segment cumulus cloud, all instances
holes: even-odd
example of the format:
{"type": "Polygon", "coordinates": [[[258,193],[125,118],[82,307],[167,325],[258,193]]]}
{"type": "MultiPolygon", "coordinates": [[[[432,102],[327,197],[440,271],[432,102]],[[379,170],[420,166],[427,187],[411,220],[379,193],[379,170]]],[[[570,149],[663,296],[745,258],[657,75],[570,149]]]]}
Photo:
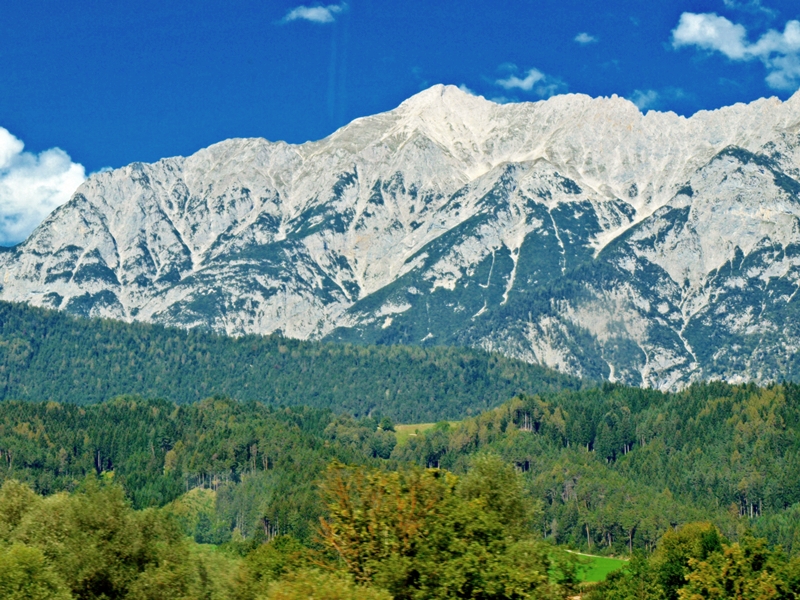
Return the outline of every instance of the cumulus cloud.
{"type": "Polygon", "coordinates": [[[675,48],[693,46],[709,51],[716,51],[735,61],[745,61],[760,60],[767,69],[766,83],[774,89],[794,90],[800,87],[800,21],[794,20],[788,21],[783,32],[772,29],[765,33],[754,43],[749,42],[746,28],[714,13],[695,14],[686,12],[681,15],[678,25],[672,32],[672,43],[675,48]]]}
{"type": "MultiPolygon", "coordinates": [[[[547,98],[554,95],[565,88],[565,84],[559,79],[546,75],[537,69],[533,68],[525,72],[522,77],[512,72],[505,78],[497,79],[494,83],[508,90],[518,89],[527,92],[532,92],[541,97],[547,98]]],[[[509,71],[517,71],[515,65],[504,65],[502,68],[509,71]]]]}
{"type": "Polygon", "coordinates": [[[477,95],[473,90],[464,84],[462,82],[462,84],[458,86],[460,90],[470,95],[475,96],[477,95]]]}
{"type": "Polygon", "coordinates": [[[747,55],[747,33],[745,27],[739,24],[734,24],[726,18],[715,14],[697,14],[688,12],[681,15],[678,26],[672,32],[673,39],[672,43],[675,48],[694,45],[707,50],[716,50],[735,60],[744,59],[747,55]]]}
{"type": "Polygon", "coordinates": [[[85,180],[84,166],[72,162],[68,154],[61,149],[55,148],[36,154],[24,151],[24,143],[0,126],[0,244],[7,245],[23,241],[39,223],[54,209],[68,200],[77,187],[85,180]]]}
{"type": "Polygon", "coordinates": [[[319,24],[325,24],[334,22],[337,15],[347,10],[348,6],[345,2],[339,5],[317,6],[306,7],[308,6],[299,6],[289,11],[280,22],[285,23],[300,20],[304,20],[319,24]]]}
{"type": "Polygon", "coordinates": [[[499,79],[495,82],[506,89],[511,89],[518,88],[525,91],[531,91],[536,83],[543,81],[545,79],[545,75],[535,68],[530,70],[525,74],[524,78],[521,78],[516,75],[511,75],[505,79],[499,79]]]}
{"type": "Polygon", "coordinates": [[[594,43],[598,41],[598,38],[585,32],[580,32],[574,39],[574,41],[582,45],[586,45],[594,43]]]}

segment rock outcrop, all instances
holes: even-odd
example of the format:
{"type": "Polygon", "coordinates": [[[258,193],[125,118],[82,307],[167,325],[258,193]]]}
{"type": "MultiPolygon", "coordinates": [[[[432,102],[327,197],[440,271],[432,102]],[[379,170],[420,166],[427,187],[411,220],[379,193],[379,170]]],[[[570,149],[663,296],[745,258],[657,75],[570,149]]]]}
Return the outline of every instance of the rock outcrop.
{"type": "Polygon", "coordinates": [[[93,175],[23,243],[0,254],[1,298],[57,308],[75,313],[211,329],[230,334],[280,332],[291,337],[391,343],[462,344],[494,350],[576,374],[674,390],[696,379],[769,380],[800,377],[796,355],[800,340],[797,291],[800,286],[800,92],[785,102],[772,98],[684,117],[652,111],[644,115],[626,99],[566,95],[535,103],[498,105],[449,86],[436,86],[407,100],[394,111],[356,120],[323,140],[295,146],[258,139],[230,139],[193,154],[93,175]]]}

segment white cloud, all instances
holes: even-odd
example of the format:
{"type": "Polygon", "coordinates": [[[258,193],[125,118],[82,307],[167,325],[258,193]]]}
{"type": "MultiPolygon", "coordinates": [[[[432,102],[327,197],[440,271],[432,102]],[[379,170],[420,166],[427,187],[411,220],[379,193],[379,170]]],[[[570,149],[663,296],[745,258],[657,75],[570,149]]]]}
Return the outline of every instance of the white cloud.
{"type": "Polygon", "coordinates": [[[793,90],[800,87],[800,21],[788,21],[783,32],[772,29],[765,33],[754,44],[749,42],[745,27],[713,13],[694,14],[686,12],[681,15],[678,25],[672,32],[672,41],[673,47],[695,46],[704,50],[720,52],[730,59],[736,61],[761,60],[768,72],[766,79],[768,85],[775,89],[793,90]]]}
{"type": "Polygon", "coordinates": [[[660,96],[658,92],[651,89],[642,91],[637,89],[633,93],[629,99],[642,111],[646,110],[653,107],[658,103],[660,96]]]}
{"type": "Polygon", "coordinates": [[[771,72],[767,75],[766,80],[767,84],[773,89],[786,90],[796,90],[800,85],[800,56],[795,53],[775,57],[771,59],[770,64],[772,68],[771,72]]]}
{"type": "Polygon", "coordinates": [[[462,84],[458,86],[460,90],[470,95],[475,96],[477,95],[473,90],[464,84],[462,82],[462,84]]]}
{"type": "Polygon", "coordinates": [[[334,22],[337,15],[347,10],[348,6],[345,2],[339,5],[317,6],[310,7],[304,6],[299,6],[289,11],[280,22],[286,23],[298,20],[304,20],[319,24],[325,24],[334,22]]]}
{"type": "Polygon", "coordinates": [[[535,68],[529,70],[522,79],[515,75],[511,75],[505,79],[498,79],[495,83],[507,89],[511,89],[518,88],[525,91],[531,91],[536,83],[544,80],[545,75],[535,68]]]}
{"type": "MultiPolygon", "coordinates": [[[[500,86],[507,90],[519,89],[526,92],[532,92],[541,97],[549,97],[563,90],[567,86],[559,79],[546,75],[537,69],[533,68],[526,71],[523,78],[511,73],[505,79],[496,79],[495,84],[500,86]]],[[[505,70],[515,70],[516,67],[509,65],[504,65],[500,67],[505,70]]]]}
{"type": "Polygon", "coordinates": [[[598,38],[585,32],[580,32],[574,39],[574,41],[582,45],[587,45],[593,43],[598,42],[598,38]]]}
{"type": "Polygon", "coordinates": [[[704,49],[720,51],[729,58],[736,60],[744,59],[747,54],[747,33],[744,26],[733,23],[726,18],[715,14],[697,14],[685,12],[681,15],[678,26],[673,30],[673,47],[678,47],[694,45],[704,49]]]}
{"type": "Polygon", "coordinates": [[[37,155],[23,150],[24,143],[0,126],[0,244],[12,244],[24,240],[39,223],[54,209],[68,200],[76,189],[85,179],[84,166],[73,162],[63,150],[55,148],[44,151],[37,155]]]}

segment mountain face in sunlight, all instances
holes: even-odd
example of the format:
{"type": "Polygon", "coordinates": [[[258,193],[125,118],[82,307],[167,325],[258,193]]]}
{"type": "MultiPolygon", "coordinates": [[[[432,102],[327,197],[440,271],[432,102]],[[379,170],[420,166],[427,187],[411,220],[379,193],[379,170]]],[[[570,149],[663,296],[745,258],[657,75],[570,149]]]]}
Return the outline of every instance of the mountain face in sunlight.
{"type": "Polygon", "coordinates": [[[800,306],[795,299],[800,276],[800,92],[785,102],[772,98],[682,118],[672,113],[642,113],[626,99],[566,95],[535,103],[498,105],[449,86],[435,86],[407,100],[393,111],[357,120],[323,140],[299,145],[255,139],[230,139],[193,154],[94,174],[21,245],[0,253],[0,299],[58,308],[76,314],[145,321],[237,334],[278,332],[294,338],[481,347],[581,376],[672,390],[708,378],[763,381],[799,378],[800,306]]]}

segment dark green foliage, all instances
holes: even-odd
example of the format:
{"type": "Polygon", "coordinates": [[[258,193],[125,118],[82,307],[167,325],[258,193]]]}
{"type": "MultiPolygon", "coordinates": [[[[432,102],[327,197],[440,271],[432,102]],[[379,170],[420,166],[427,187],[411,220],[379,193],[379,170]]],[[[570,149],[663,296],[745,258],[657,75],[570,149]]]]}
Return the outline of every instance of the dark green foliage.
{"type": "Polygon", "coordinates": [[[0,549],[0,596],[5,600],[69,600],[71,597],[64,581],[48,564],[46,558],[40,549],[18,544],[13,544],[6,549],[0,549]]]}
{"type": "Polygon", "coordinates": [[[800,385],[736,386],[719,383],[697,384],[676,395],[610,384],[594,389],[518,397],[479,416],[452,424],[443,421],[398,446],[389,418],[356,418],[322,409],[276,407],[215,397],[188,405],[126,397],[91,405],[5,401],[0,408],[0,561],[12,576],[0,580],[0,589],[90,598],[128,593],[133,598],[188,597],[192,585],[206,586],[210,558],[194,561],[195,542],[219,544],[244,556],[238,600],[277,593],[280,581],[289,594],[306,593],[302,574],[323,580],[321,565],[350,573],[330,580],[352,596],[360,584],[388,590],[397,598],[502,597],[556,597],[574,585],[574,570],[568,561],[553,567],[554,552],[540,540],[599,553],[635,554],[629,566],[591,593],[607,599],[790,598],[800,590],[800,558],[795,558],[800,548],[800,385]],[[308,547],[316,542],[337,554],[337,559],[308,547]],[[737,595],[703,595],[712,585],[737,595]],[[317,483],[325,472],[324,502],[321,506],[317,483]],[[15,480],[26,482],[49,497],[44,500],[15,480]],[[102,512],[86,508],[102,500],[102,512]],[[147,509],[133,515],[129,503],[147,509]],[[323,518],[322,538],[315,534],[323,518]],[[785,555],[773,547],[783,543],[785,555]]]}
{"type": "Polygon", "coordinates": [[[736,542],[724,539],[719,532],[709,524],[695,523],[667,533],[660,541],[658,550],[649,559],[638,553],[626,568],[610,575],[605,582],[600,583],[585,596],[587,600],[786,600],[797,598],[800,593],[800,560],[787,558],[780,548],[770,549],[764,540],[746,533],[736,542]]]}
{"type": "MultiPolygon", "coordinates": [[[[394,433],[380,431],[372,420],[357,422],[351,418],[335,417],[328,411],[302,408],[277,409],[258,404],[214,398],[186,406],[126,397],[86,407],[65,404],[7,401],[0,404],[0,480],[19,479],[44,494],[77,488],[87,475],[109,477],[123,486],[136,507],[162,506],[196,487],[212,489],[216,499],[210,513],[201,511],[195,519],[184,520],[184,529],[200,543],[221,543],[229,540],[234,529],[247,538],[290,532],[301,538],[308,538],[318,515],[314,480],[334,458],[351,463],[371,464],[374,456],[388,458],[394,446],[394,433]]],[[[20,510],[9,507],[3,512],[13,518],[20,510]]]]}
{"type": "Polygon", "coordinates": [[[412,438],[392,455],[399,460],[464,472],[473,453],[490,449],[523,472],[532,496],[545,502],[536,528],[549,539],[594,552],[630,553],[637,548],[651,552],[662,535],[676,525],[702,520],[712,521],[730,537],[747,526],[795,554],[800,550],[800,417],[800,386],[791,383],[764,388],[711,383],[694,385],[680,393],[672,394],[608,384],[593,390],[519,398],[450,429],[434,428],[412,438]]]}
{"type": "Polygon", "coordinates": [[[686,576],[691,570],[691,561],[706,560],[714,553],[722,551],[723,539],[718,530],[711,524],[693,523],[676,530],[668,530],[659,542],[656,554],[651,562],[651,575],[662,591],[666,600],[677,600],[679,590],[686,584],[686,576]]]}
{"type": "MultiPolygon", "coordinates": [[[[163,401],[144,401],[129,397],[86,407],[50,403],[0,402],[0,479],[17,478],[44,494],[75,487],[87,474],[109,476],[123,485],[136,507],[163,506],[197,486],[214,492],[201,508],[177,510],[186,532],[200,542],[219,543],[233,537],[257,540],[288,532],[302,539],[309,539],[318,515],[313,481],[330,461],[393,468],[402,462],[466,473],[475,455],[490,450],[522,473],[535,514],[534,527],[545,538],[595,552],[629,553],[636,549],[652,551],[663,534],[674,526],[701,520],[711,521],[730,537],[746,526],[795,555],[800,548],[800,391],[800,386],[788,384],[763,388],[712,383],[694,385],[678,395],[608,384],[597,389],[520,397],[481,415],[454,425],[443,422],[399,445],[387,419],[360,419],[319,409],[282,408],[215,398],[182,407],[163,401]]],[[[496,482],[497,494],[509,485],[496,482]]]]}
{"type": "Polygon", "coordinates": [[[166,513],[152,509],[132,511],[120,487],[87,479],[79,490],[71,494],[57,494],[44,498],[32,494],[27,487],[8,480],[0,489],[0,521],[14,524],[0,532],[0,597],[10,600],[70,600],[105,600],[122,599],[135,600],[175,598],[193,599],[230,597],[226,593],[232,586],[231,560],[204,551],[190,543],[166,513]],[[6,508],[19,505],[18,499],[25,497],[23,512],[9,521],[6,508]]]}
{"type": "Polygon", "coordinates": [[[278,336],[247,336],[231,338],[200,331],[186,331],[139,323],[129,324],[107,320],[78,319],[61,313],[0,301],[0,399],[49,400],[86,405],[124,394],[135,394],[151,398],[165,398],[180,404],[196,401],[216,394],[243,400],[255,400],[281,405],[303,405],[350,413],[356,416],[386,415],[399,422],[420,422],[459,417],[495,406],[518,393],[538,393],[582,385],[578,380],[537,366],[480,351],[460,348],[378,347],[296,341],[278,336]]]}
{"type": "Polygon", "coordinates": [[[462,480],[447,471],[399,468],[395,471],[350,467],[334,462],[322,479],[316,510],[322,517],[317,545],[303,544],[291,536],[279,535],[264,543],[242,548],[244,557],[203,547],[183,535],[168,510],[132,510],[119,485],[89,477],[77,491],[42,497],[12,479],[0,486],[0,590],[8,600],[123,600],[161,600],[172,598],[187,600],[304,600],[311,597],[326,600],[418,600],[459,598],[481,600],[559,600],[576,593],[575,558],[536,539],[527,525],[529,512],[522,483],[513,469],[496,456],[482,455],[475,464],[475,470],[462,480]]]}

